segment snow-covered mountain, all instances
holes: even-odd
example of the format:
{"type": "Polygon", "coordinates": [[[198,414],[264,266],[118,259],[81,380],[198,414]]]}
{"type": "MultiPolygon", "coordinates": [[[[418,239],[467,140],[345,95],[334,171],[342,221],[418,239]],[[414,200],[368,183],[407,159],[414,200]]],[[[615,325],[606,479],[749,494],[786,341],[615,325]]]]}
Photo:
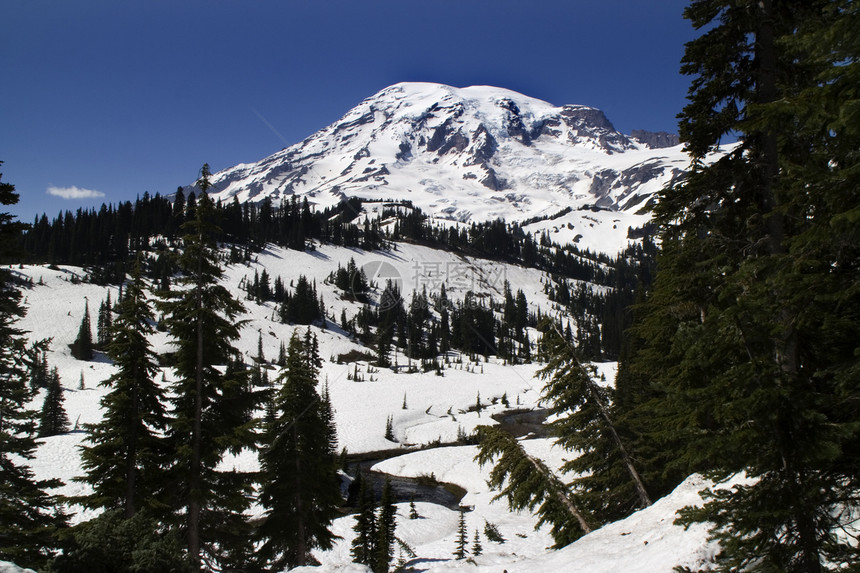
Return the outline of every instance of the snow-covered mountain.
{"type": "Polygon", "coordinates": [[[408,200],[433,217],[454,222],[483,221],[501,218],[509,222],[531,223],[525,228],[530,232],[556,231],[556,242],[580,241],[597,250],[612,252],[624,246],[628,226],[640,226],[648,217],[638,214],[653,193],[684,173],[689,161],[674,135],[639,131],[630,136],[619,133],[600,110],[582,105],[557,106],[502,88],[483,86],[459,88],[429,83],[399,83],[366,99],[336,122],[300,142],[255,163],[241,164],[214,174],[215,199],[259,202],[268,196],[276,204],[295,195],[319,207],[331,206],[348,197],[394,201],[408,200]],[[588,230],[608,221],[616,230],[608,244],[596,244],[588,230]]]}

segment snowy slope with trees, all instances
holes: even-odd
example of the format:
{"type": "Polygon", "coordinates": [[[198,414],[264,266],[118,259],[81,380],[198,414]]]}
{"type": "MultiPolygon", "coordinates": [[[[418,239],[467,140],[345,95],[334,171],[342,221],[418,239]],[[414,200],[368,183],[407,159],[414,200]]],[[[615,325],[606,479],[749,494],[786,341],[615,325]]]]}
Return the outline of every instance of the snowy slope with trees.
{"type": "MultiPolygon", "coordinates": [[[[329,388],[338,432],[338,446],[353,454],[454,442],[480,424],[496,424],[491,415],[539,406],[542,382],[534,377],[537,364],[506,364],[494,357],[486,359],[455,353],[440,377],[435,371],[406,373],[408,358],[401,352],[396,358],[400,371],[374,368],[372,359],[338,365],[336,356],[367,349],[344,333],[334,320],[325,327],[310,326],[319,338],[321,355],[325,358],[320,377],[329,388]],[[393,419],[394,442],[385,438],[386,417],[393,419]],[[474,407],[478,398],[484,407],[479,411],[474,407]]],[[[373,470],[397,476],[433,478],[463,487],[470,549],[476,529],[481,537],[482,554],[469,557],[483,570],[556,571],[573,563],[591,560],[589,571],[631,570],[670,571],[675,564],[694,564],[710,553],[702,528],[688,531],[672,525],[674,511],[694,498],[700,482],[687,483],[661,505],[617,524],[611,532],[598,531],[557,554],[546,549],[554,543],[545,526],[535,531],[536,517],[528,511],[511,512],[504,501],[491,501],[495,493],[486,484],[489,467],[481,468],[475,460],[476,446],[450,445],[395,456],[374,465],[373,470]],[[487,522],[497,528],[505,542],[489,541],[484,532],[487,522]],[[641,563],[641,569],[630,569],[631,563],[641,563]]],[[[62,383],[65,407],[73,431],[42,439],[32,466],[38,478],[60,478],[66,484],[54,493],[75,497],[92,492],[88,485],[73,481],[83,473],[79,449],[87,435],[83,425],[99,422],[102,412],[99,403],[108,390],[100,384],[117,369],[97,350],[93,361],[76,361],[68,347],[78,336],[84,310],[110,297],[116,302],[119,289],[82,283],[80,267],[23,266],[14,273],[32,280],[34,286],[25,291],[29,313],[20,323],[32,339],[53,336],[47,360],[57,368],[62,383]]],[[[225,283],[236,299],[244,300],[248,308],[238,347],[249,363],[262,352],[268,362],[277,360],[280,341],[308,328],[272,320],[276,305],[248,300],[241,283],[263,269],[290,285],[303,274],[324,277],[332,268],[354,259],[359,267],[384,258],[403,276],[403,292],[407,298],[422,284],[411,279],[416,265],[464,264],[477,273],[474,284],[490,297],[502,298],[501,286],[489,280],[503,276],[526,293],[532,309],[552,314],[553,304],[542,291],[545,276],[534,270],[489,261],[466,259],[416,245],[402,244],[393,252],[364,252],[329,246],[303,253],[272,247],[257,255],[254,262],[226,266],[225,283]]],[[[419,570],[442,571],[475,567],[454,558],[459,512],[428,502],[415,503],[420,519],[411,520],[408,498],[398,500],[397,535],[415,551],[417,557],[404,557],[419,570]]],[[[325,571],[363,570],[350,557],[354,517],[337,518],[332,531],[342,537],[329,552],[315,552],[325,571]]],[[[356,313],[361,304],[345,299],[334,285],[321,281],[317,284],[330,316],[356,313]]],[[[557,468],[572,454],[552,445],[550,439],[526,439],[527,449],[557,468]]],[[[256,456],[247,452],[223,462],[248,470],[258,470],[256,456]]],[[[151,338],[156,353],[171,350],[166,334],[156,332],[151,338]]],[[[98,513],[73,505],[73,523],[91,518],[98,513]]],[[[602,363],[599,371],[610,380],[614,377],[614,363],[602,363]]],[[[172,380],[171,368],[156,376],[163,386],[172,380]]],[[[453,280],[448,292],[457,298],[460,288],[453,280]]],[[[32,404],[40,406],[44,391],[32,404]]],[[[272,363],[270,377],[279,371],[272,363]]]]}
{"type": "MultiPolygon", "coordinates": [[[[707,32],[687,46],[682,71],[695,76],[680,133],[694,159],[687,177],[657,191],[654,214],[660,253],[644,228],[632,233],[643,239],[614,258],[553,241],[548,232],[526,234],[522,227],[559,221],[577,210],[552,213],[557,197],[575,198],[578,178],[569,163],[554,171],[557,147],[574,143],[573,163],[590,154],[640,160],[644,147],[665,138],[640,135],[640,144],[616,133],[597,110],[573,106],[558,108],[495,89],[402,84],[379,93],[331,127],[264,162],[211,175],[204,164],[195,195],[178,192],[172,203],[159,196],[37,222],[29,233],[0,213],[0,255],[15,264],[0,269],[0,556],[28,565],[72,572],[112,562],[146,571],[277,570],[320,565],[323,571],[560,571],[856,571],[860,558],[857,401],[860,318],[856,94],[858,7],[841,0],[738,3],[694,0],[685,16],[707,32]],[[536,181],[534,197],[517,195],[516,186],[530,179],[522,163],[539,163],[549,178],[536,181]],[[712,155],[727,134],[739,134],[739,143],[725,154],[712,155]],[[523,225],[475,221],[473,215],[519,220],[523,225]],[[370,188],[382,201],[356,200],[370,188]]],[[[588,207],[615,215],[648,200],[646,182],[674,175],[641,163],[634,169],[590,174],[588,207]]],[[[620,220],[595,220],[589,244],[618,247],[620,220]]],[[[15,203],[12,185],[1,184],[0,204],[15,203]]]]}

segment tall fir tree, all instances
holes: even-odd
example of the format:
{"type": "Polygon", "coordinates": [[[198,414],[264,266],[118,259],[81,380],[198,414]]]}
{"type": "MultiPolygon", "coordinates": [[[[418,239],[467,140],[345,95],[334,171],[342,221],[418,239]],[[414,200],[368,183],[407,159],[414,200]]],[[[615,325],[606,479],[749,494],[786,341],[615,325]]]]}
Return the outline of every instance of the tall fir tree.
{"type": "Polygon", "coordinates": [[[169,424],[165,435],[172,453],[168,467],[177,515],[184,534],[192,566],[197,570],[207,561],[236,566],[247,557],[249,532],[243,513],[250,503],[252,491],[251,477],[243,472],[218,470],[218,466],[225,454],[254,446],[256,441],[252,413],[254,401],[244,369],[229,369],[228,373],[219,368],[231,363],[239,353],[232,344],[239,336],[243,323],[236,319],[245,309],[220,282],[224,272],[219,263],[216,239],[219,230],[215,222],[214,204],[205,192],[210,187],[208,166],[204,165],[200,182],[201,195],[193,201],[194,211],[183,225],[183,250],[179,260],[179,267],[183,275],[179,282],[185,287],[166,294],[168,298],[158,304],[165,316],[165,324],[175,347],[175,378],[171,385],[169,424]]]}
{"type": "Polygon", "coordinates": [[[132,518],[141,508],[158,511],[165,501],[165,477],[162,469],[165,459],[165,445],[161,437],[167,425],[164,393],[155,380],[158,370],[157,360],[147,337],[153,334],[154,315],[145,293],[140,264],[138,259],[122,301],[117,307],[118,315],[112,324],[107,352],[117,368],[117,372],[101,384],[109,392],[102,398],[103,418],[99,423],[87,426],[89,433],[81,454],[82,466],[88,474],[80,480],[90,484],[94,493],[82,501],[89,507],[121,510],[125,518],[132,518]]]}
{"type": "Polygon", "coordinates": [[[376,502],[372,486],[368,485],[367,480],[359,473],[356,479],[360,480],[358,498],[358,503],[353,530],[356,534],[353,539],[351,546],[351,554],[354,562],[370,566],[373,564],[376,555],[377,535],[377,523],[375,510],[376,502]]]}
{"type": "Polygon", "coordinates": [[[459,514],[457,532],[455,551],[453,553],[454,557],[459,560],[465,559],[468,553],[468,531],[465,518],[465,511],[460,510],[459,514]]]}
{"type": "Polygon", "coordinates": [[[53,367],[48,377],[48,384],[40,415],[38,437],[48,437],[57,435],[68,432],[70,425],[64,404],[65,399],[59,374],[57,368],[53,367]]]}
{"type": "MultiPolygon", "coordinates": [[[[44,566],[56,545],[54,533],[65,525],[65,517],[59,509],[59,504],[46,490],[62,485],[58,480],[37,480],[27,463],[34,458],[36,446],[35,436],[37,412],[29,406],[37,390],[30,384],[33,362],[40,363],[46,343],[28,348],[24,332],[15,324],[26,314],[21,302],[21,294],[8,270],[0,268],[0,559],[15,562],[23,567],[40,568],[44,566]]],[[[22,226],[10,213],[0,212],[0,260],[5,261],[10,249],[16,244],[22,226]]],[[[14,205],[18,198],[13,185],[0,181],[0,205],[14,205]]]]}
{"type": "Polygon", "coordinates": [[[858,545],[840,534],[860,505],[860,431],[856,423],[856,401],[860,393],[856,342],[860,337],[860,270],[857,234],[860,209],[857,154],[858,16],[857,3],[840,0],[733,2],[726,0],[695,0],[684,13],[703,34],[687,45],[681,71],[694,77],[681,119],[681,137],[694,159],[686,181],[661,193],[655,212],[662,247],[654,291],[643,306],[636,332],[642,343],[632,360],[635,371],[645,376],[652,399],[640,409],[649,416],[650,439],[661,446],[651,455],[678,475],[704,470],[717,482],[702,509],[687,508],[681,522],[710,521],[723,549],[717,558],[719,570],[772,570],[816,573],[859,560],[858,545]],[[739,143],[712,164],[705,158],[728,134],[739,134],[739,143]],[[727,488],[723,482],[744,471],[749,481],[727,488]]]}
{"type": "Polygon", "coordinates": [[[265,429],[264,446],[260,453],[260,489],[259,502],[266,511],[257,529],[258,547],[257,556],[265,567],[277,569],[306,565],[313,562],[311,549],[331,549],[335,537],[330,528],[342,502],[337,471],[338,463],[332,444],[332,431],[324,404],[317,390],[320,360],[314,339],[309,334],[303,339],[295,332],[290,340],[287,353],[287,364],[275,383],[277,390],[274,397],[273,414],[265,429]]]}
{"type": "Polygon", "coordinates": [[[93,359],[93,344],[91,322],[88,304],[88,300],[85,304],[85,311],[78,332],[77,337],[71,347],[72,355],[79,360],[89,361],[93,359]]]}
{"type": "Polygon", "coordinates": [[[111,300],[110,292],[109,290],[104,301],[103,300],[99,308],[97,322],[97,347],[101,350],[105,350],[110,342],[111,338],[111,330],[113,319],[113,306],[111,300]]]}
{"type": "Polygon", "coordinates": [[[386,478],[380,499],[379,508],[376,520],[376,533],[377,537],[375,546],[374,559],[372,566],[374,573],[388,573],[394,554],[394,547],[396,540],[396,508],[393,490],[390,479],[386,478]]]}
{"type": "Polygon", "coordinates": [[[614,521],[651,504],[651,499],[617,423],[613,410],[614,395],[611,388],[596,383],[593,370],[581,364],[575,350],[555,328],[544,333],[544,343],[549,355],[547,364],[538,373],[546,381],[542,396],[550,403],[555,419],[549,426],[556,444],[569,451],[578,451],[579,455],[564,464],[561,470],[579,476],[570,484],[574,494],[587,512],[601,522],[614,521]]]}

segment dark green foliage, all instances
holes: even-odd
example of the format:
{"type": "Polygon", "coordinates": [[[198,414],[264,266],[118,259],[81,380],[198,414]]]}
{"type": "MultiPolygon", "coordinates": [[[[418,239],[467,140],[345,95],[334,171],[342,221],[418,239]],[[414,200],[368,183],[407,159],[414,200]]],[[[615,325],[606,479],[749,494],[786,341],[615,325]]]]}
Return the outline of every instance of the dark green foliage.
{"type": "Polygon", "coordinates": [[[496,525],[493,523],[485,521],[484,532],[485,537],[490,541],[500,544],[502,544],[506,541],[499,531],[496,525]]]}
{"type": "Polygon", "coordinates": [[[562,448],[579,453],[561,467],[564,472],[579,476],[566,485],[540,461],[529,456],[515,439],[497,428],[479,427],[479,453],[476,459],[482,465],[498,459],[491,473],[490,486],[502,490],[496,498],[505,497],[513,509],[536,508],[542,522],[550,523],[557,546],[565,545],[591,529],[591,523],[601,523],[622,518],[636,509],[650,505],[651,501],[614,418],[611,388],[599,384],[592,378],[593,374],[580,363],[575,349],[557,327],[547,322],[541,344],[548,363],[538,374],[547,381],[542,394],[557,419],[549,425],[551,433],[562,448]]]}
{"type": "Polygon", "coordinates": [[[386,424],[385,429],[384,438],[389,441],[394,442],[396,441],[393,429],[393,416],[389,415],[386,420],[386,424]]]}
{"type": "Polygon", "coordinates": [[[93,356],[93,344],[91,323],[88,306],[88,301],[85,305],[85,311],[79,329],[77,337],[72,345],[70,345],[72,355],[77,359],[87,361],[92,360],[93,356]]]}
{"type": "Polygon", "coordinates": [[[477,528],[474,532],[473,542],[471,550],[473,556],[478,556],[482,554],[483,548],[480,538],[480,533],[477,528]]]}
{"type": "MultiPolygon", "coordinates": [[[[341,456],[345,450],[338,454],[338,444],[337,431],[335,419],[335,412],[331,400],[328,382],[326,381],[323,386],[321,397],[321,414],[322,420],[325,426],[326,440],[328,444],[328,450],[331,456],[341,456]]],[[[338,462],[339,466],[343,464],[338,462]]],[[[314,337],[314,341],[317,339],[314,337]]]]}
{"type": "Polygon", "coordinates": [[[82,466],[88,475],[80,479],[90,484],[94,493],[82,501],[87,507],[123,510],[125,517],[132,517],[141,507],[162,512],[161,504],[165,503],[165,478],[162,468],[165,461],[165,445],[160,436],[167,426],[164,393],[154,380],[158,371],[156,357],[147,339],[154,331],[152,324],[154,317],[146,297],[139,262],[128,284],[122,301],[117,305],[118,315],[111,328],[107,353],[117,367],[117,372],[101,385],[110,390],[102,399],[103,417],[99,423],[88,426],[89,433],[81,454],[82,466]]]}
{"type": "Polygon", "coordinates": [[[466,352],[480,354],[487,356],[497,353],[495,333],[495,320],[492,308],[486,306],[476,297],[472,291],[468,291],[463,300],[451,314],[451,342],[452,346],[459,348],[466,352]]]}
{"type": "Polygon", "coordinates": [[[389,280],[380,296],[378,312],[376,341],[377,347],[377,366],[384,367],[392,365],[388,354],[396,337],[399,345],[404,345],[405,341],[403,336],[406,313],[398,286],[389,280]]]}
{"type": "Polygon", "coordinates": [[[110,341],[111,335],[110,333],[113,319],[112,312],[113,310],[109,290],[106,298],[101,304],[99,308],[97,322],[97,348],[101,350],[105,350],[110,341]]]}
{"type": "Polygon", "coordinates": [[[28,376],[30,381],[30,385],[33,390],[37,390],[41,388],[47,388],[48,382],[48,378],[50,373],[47,358],[47,340],[45,343],[33,348],[33,356],[28,362],[28,376]]]}
{"type": "Polygon", "coordinates": [[[343,291],[345,297],[349,300],[357,300],[365,302],[367,293],[369,289],[368,281],[363,269],[359,269],[356,264],[354,258],[351,258],[345,267],[338,266],[333,278],[335,286],[343,291]]]}
{"type": "Polygon", "coordinates": [[[59,375],[56,367],[54,367],[49,375],[47,387],[39,419],[39,437],[49,437],[65,433],[69,431],[70,423],[64,405],[65,398],[64,397],[59,375]]]}
{"type": "Polygon", "coordinates": [[[186,573],[192,570],[182,550],[180,539],[176,532],[163,529],[162,525],[142,512],[128,519],[122,511],[108,511],[89,521],[80,524],[64,532],[61,538],[63,553],[53,560],[48,570],[52,573],[78,573],[84,571],[96,573],[186,573]]]}
{"type": "Polygon", "coordinates": [[[373,569],[374,573],[388,573],[394,554],[396,523],[396,512],[395,501],[390,479],[386,478],[379,504],[379,509],[376,520],[376,533],[377,537],[375,547],[373,569]]]}
{"type": "Polygon", "coordinates": [[[316,341],[309,331],[303,341],[295,332],[288,346],[287,364],[274,385],[279,388],[275,395],[273,413],[265,428],[264,445],[260,453],[261,470],[259,503],[265,508],[265,514],[257,529],[258,548],[257,557],[264,566],[278,570],[312,563],[311,549],[330,549],[335,538],[330,529],[332,521],[338,514],[337,509],[341,504],[336,443],[329,401],[321,399],[316,390],[320,364],[316,341]]]}
{"type": "Polygon", "coordinates": [[[460,560],[465,559],[468,552],[467,548],[468,542],[468,532],[465,519],[465,511],[460,510],[459,514],[457,532],[456,545],[455,550],[453,553],[456,559],[460,560]]]}
{"type": "Polygon", "coordinates": [[[356,534],[351,545],[351,554],[354,562],[370,566],[375,561],[377,542],[377,523],[375,509],[376,502],[372,487],[367,484],[367,480],[362,478],[360,473],[355,479],[360,480],[357,511],[353,528],[356,534]]]}
{"type": "MultiPolygon", "coordinates": [[[[231,343],[238,338],[242,322],[235,320],[244,308],[220,282],[223,272],[219,264],[215,240],[218,231],[214,221],[215,210],[205,191],[195,202],[194,217],[184,224],[184,249],[179,261],[184,288],[166,294],[169,298],[159,305],[176,348],[169,425],[165,436],[172,452],[168,470],[173,501],[187,544],[189,557],[195,569],[200,567],[202,558],[213,559],[226,566],[243,560],[249,534],[242,512],[248,507],[252,490],[250,477],[236,471],[220,471],[216,469],[225,453],[238,451],[255,443],[252,410],[256,399],[249,389],[246,371],[236,369],[218,370],[234,361],[237,353],[231,343]]],[[[200,188],[208,187],[208,169],[205,165],[200,188]]]]}
{"type": "Polygon", "coordinates": [[[514,510],[528,509],[537,513],[540,517],[537,527],[545,523],[552,525],[551,533],[558,547],[565,546],[591,530],[589,520],[579,507],[577,501],[571,494],[570,488],[541,461],[528,455],[518,441],[500,429],[490,426],[480,426],[476,429],[479,439],[479,450],[475,459],[481,466],[494,462],[488,483],[492,488],[500,490],[494,499],[506,499],[510,508],[514,510]]]}
{"type": "Polygon", "coordinates": [[[857,229],[860,218],[857,99],[860,16],[855,2],[819,0],[744,3],[701,0],[691,2],[685,16],[706,32],[688,45],[681,70],[693,77],[688,104],[681,115],[681,137],[695,158],[686,181],[663,192],[655,211],[662,248],[654,291],[641,309],[635,331],[637,349],[624,379],[625,398],[641,402],[633,413],[653,446],[641,449],[651,467],[678,479],[693,471],[703,471],[720,483],[743,471],[752,480],[732,489],[715,488],[703,509],[684,511],[681,522],[710,521],[723,547],[717,566],[724,571],[748,570],[820,572],[860,560],[856,541],[845,540],[842,529],[860,507],[860,429],[857,424],[860,321],[860,272],[857,229]],[[724,135],[739,134],[739,144],[713,165],[702,161],[724,135]]]}
{"type": "Polygon", "coordinates": [[[551,405],[551,411],[557,418],[550,425],[550,432],[556,439],[556,443],[569,451],[576,451],[580,453],[564,464],[563,471],[579,475],[570,485],[584,510],[601,522],[613,521],[629,515],[633,510],[650,506],[651,500],[622,438],[612,411],[613,393],[610,387],[598,384],[594,379],[594,371],[588,369],[580,363],[573,348],[555,328],[544,333],[544,344],[549,354],[548,363],[538,374],[547,381],[542,395],[551,405]]]}
{"type": "Polygon", "coordinates": [[[294,292],[287,302],[283,304],[283,321],[298,324],[308,325],[322,318],[321,308],[315,285],[305,276],[301,275],[296,282],[296,286],[294,292]]]}
{"type": "MultiPolygon", "coordinates": [[[[0,413],[0,524],[0,559],[12,561],[24,567],[42,567],[55,546],[54,532],[65,525],[65,517],[58,508],[58,502],[45,490],[63,485],[57,480],[36,480],[28,464],[33,459],[36,446],[35,436],[37,412],[29,407],[37,389],[31,384],[31,371],[38,362],[41,366],[47,340],[28,348],[24,334],[15,323],[26,314],[21,302],[21,294],[7,269],[0,268],[0,413]]],[[[22,227],[10,214],[0,211],[0,259],[9,256],[22,227]]],[[[18,198],[13,185],[0,181],[0,205],[14,205],[18,198]]],[[[47,363],[44,366],[47,384],[47,363]]]]}

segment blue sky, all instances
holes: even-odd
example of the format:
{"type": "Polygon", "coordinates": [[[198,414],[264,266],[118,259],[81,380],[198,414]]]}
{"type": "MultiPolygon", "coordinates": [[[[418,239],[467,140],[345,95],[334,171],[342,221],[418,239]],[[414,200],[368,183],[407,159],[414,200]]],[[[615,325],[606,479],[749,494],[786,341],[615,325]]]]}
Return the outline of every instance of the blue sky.
{"type": "Polygon", "coordinates": [[[639,129],[676,131],[676,116],[685,103],[689,79],[677,73],[684,46],[696,33],[682,15],[686,2],[679,0],[424,0],[86,1],[4,0],[0,6],[0,157],[4,182],[14,183],[22,201],[10,210],[26,223],[44,211],[51,217],[63,210],[131,200],[144,192],[168,194],[193,181],[204,161],[215,171],[240,163],[256,161],[307,136],[334,121],[367,96],[399,81],[429,81],[458,86],[494,84],[557,104],[587,104],[602,109],[621,132],[639,129]]]}

